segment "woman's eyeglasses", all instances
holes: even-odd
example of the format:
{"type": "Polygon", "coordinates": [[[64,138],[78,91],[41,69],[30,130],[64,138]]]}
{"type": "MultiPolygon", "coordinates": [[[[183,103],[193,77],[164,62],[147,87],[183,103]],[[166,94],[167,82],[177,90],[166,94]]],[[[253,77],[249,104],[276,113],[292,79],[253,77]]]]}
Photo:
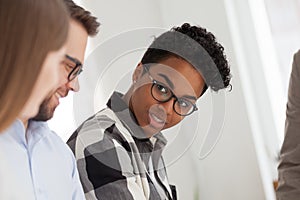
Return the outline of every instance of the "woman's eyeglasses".
{"type": "Polygon", "coordinates": [[[148,74],[148,75],[152,82],[151,93],[152,97],[157,101],[161,103],[167,102],[171,100],[172,98],[176,98],[173,104],[173,109],[178,115],[183,116],[187,116],[198,110],[197,106],[193,103],[185,98],[179,98],[175,96],[171,89],[153,78],[150,73],[148,69],[145,66],[144,68],[148,74]]]}

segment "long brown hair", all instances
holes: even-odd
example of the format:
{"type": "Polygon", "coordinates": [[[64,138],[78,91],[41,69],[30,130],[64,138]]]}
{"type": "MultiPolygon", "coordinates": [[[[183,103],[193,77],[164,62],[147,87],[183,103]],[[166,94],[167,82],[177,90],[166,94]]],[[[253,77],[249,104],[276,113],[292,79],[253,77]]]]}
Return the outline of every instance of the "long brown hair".
{"type": "Polygon", "coordinates": [[[39,74],[44,60],[49,52],[57,50],[62,47],[66,39],[68,31],[69,23],[68,13],[62,0],[0,0],[0,28],[1,32],[0,41],[0,132],[8,127],[18,115],[28,99],[39,74]]]}

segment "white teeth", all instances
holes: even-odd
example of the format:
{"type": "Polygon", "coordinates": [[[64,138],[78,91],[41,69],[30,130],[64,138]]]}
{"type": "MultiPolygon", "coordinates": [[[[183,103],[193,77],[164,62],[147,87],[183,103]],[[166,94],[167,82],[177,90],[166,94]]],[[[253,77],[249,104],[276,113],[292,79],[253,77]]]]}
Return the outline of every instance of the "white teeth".
{"type": "Polygon", "coordinates": [[[159,123],[164,123],[164,120],[162,120],[157,117],[153,114],[151,114],[151,115],[155,121],[157,121],[159,123]]]}

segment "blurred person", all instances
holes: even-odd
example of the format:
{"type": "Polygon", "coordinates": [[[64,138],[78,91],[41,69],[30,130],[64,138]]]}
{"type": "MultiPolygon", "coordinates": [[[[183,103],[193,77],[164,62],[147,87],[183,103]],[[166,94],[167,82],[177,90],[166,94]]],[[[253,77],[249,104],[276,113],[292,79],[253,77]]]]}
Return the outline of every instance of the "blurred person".
{"type": "MultiPolygon", "coordinates": [[[[35,112],[29,115],[24,115],[20,118],[24,125],[18,119],[0,138],[0,144],[3,148],[5,153],[13,156],[7,158],[8,162],[12,165],[12,171],[20,177],[19,181],[21,185],[25,186],[24,190],[29,191],[28,199],[84,199],[83,193],[78,174],[74,157],[72,153],[65,143],[53,132],[49,130],[48,125],[42,122],[37,122],[29,119],[36,115],[40,105],[35,108],[35,112]],[[20,169],[17,165],[22,162],[24,166],[20,169]]],[[[77,75],[82,71],[82,65],[79,60],[83,61],[88,34],[94,35],[99,25],[90,14],[82,8],[78,6],[71,1],[64,1],[71,16],[71,20],[64,24],[65,27],[71,26],[66,45],[66,56],[64,52],[60,73],[60,77],[58,85],[50,91],[48,90],[39,102],[43,101],[64,85],[68,85],[68,88],[78,91],[77,75]]],[[[60,18],[61,14],[57,14],[57,18],[51,22],[54,24],[60,25],[60,18]]],[[[50,31],[44,27],[43,28],[52,34],[63,30],[63,28],[58,29],[54,29],[50,31]]],[[[44,2],[45,9],[49,6],[49,2],[44,2]]],[[[48,85],[45,78],[42,87],[48,85]]],[[[47,45],[47,42],[40,42],[41,46],[47,45]]],[[[56,63],[47,63],[52,67],[56,63]]],[[[54,41],[48,40],[50,44],[54,41]]]]}
{"type": "MultiPolygon", "coordinates": [[[[68,31],[68,14],[66,8],[60,0],[0,0],[0,24],[1,30],[0,45],[0,107],[0,130],[1,134],[0,157],[0,199],[35,199],[35,195],[31,189],[32,183],[27,181],[24,186],[25,177],[18,174],[19,169],[27,167],[28,160],[18,159],[10,149],[18,149],[21,145],[26,145],[26,135],[16,129],[23,129],[27,126],[26,119],[35,116],[42,101],[50,91],[56,89],[59,84],[59,79],[66,50],[64,46],[68,31]],[[14,160],[15,165],[12,165],[11,160],[14,160]]],[[[23,151],[23,155],[29,152],[23,151]]],[[[28,176],[32,171],[28,171],[28,176]]]]}
{"type": "Polygon", "coordinates": [[[92,36],[96,35],[99,24],[93,16],[87,11],[70,0],[61,1],[66,5],[70,18],[68,22],[69,32],[66,43],[66,52],[61,66],[59,83],[56,88],[48,92],[43,98],[42,103],[35,114],[21,119],[26,126],[21,126],[17,121],[12,128],[8,130],[6,135],[0,138],[0,146],[4,145],[6,152],[14,157],[8,158],[9,162],[13,167],[13,171],[21,178],[20,183],[25,186],[27,191],[31,191],[32,199],[84,199],[84,195],[78,174],[75,158],[70,149],[55,132],[51,131],[45,121],[51,118],[56,107],[58,106],[60,97],[66,97],[69,91],[77,92],[79,90],[78,75],[82,72],[84,56],[88,35],[92,36]],[[24,167],[19,168],[18,164],[24,162],[24,167]],[[16,141],[17,145],[11,145],[16,141]],[[26,138],[22,137],[26,134],[26,138]],[[29,153],[24,154],[24,151],[29,153]]]}
{"type": "Polygon", "coordinates": [[[167,141],[160,131],[174,126],[179,123],[187,116],[197,111],[196,101],[204,94],[208,87],[216,91],[230,86],[230,69],[224,53],[224,49],[216,40],[215,36],[203,28],[186,23],[179,27],[175,27],[156,38],[146,51],[132,76],[132,83],[125,95],[115,91],[107,103],[107,107],[85,121],[73,134],[67,142],[71,148],[77,160],[79,173],[87,199],[115,200],[120,199],[134,199],[138,200],[151,199],[177,199],[175,186],[170,187],[164,162],[161,154],[167,141]]]}
{"type": "Polygon", "coordinates": [[[300,50],[294,56],[290,78],[289,82],[288,97],[286,111],[285,132],[285,136],[283,144],[281,149],[280,156],[280,160],[278,168],[278,179],[279,179],[277,191],[277,200],[298,200],[300,197],[300,135],[299,131],[300,127],[300,50]]]}
{"type": "Polygon", "coordinates": [[[0,49],[0,105],[0,131],[2,131],[10,125],[18,115],[21,118],[26,118],[34,116],[37,112],[40,104],[46,95],[57,86],[60,72],[59,72],[64,55],[65,50],[62,46],[66,39],[68,28],[65,23],[66,19],[66,11],[62,8],[56,9],[59,11],[54,11],[54,7],[61,7],[60,2],[51,3],[51,9],[43,14],[42,10],[47,8],[48,1],[44,1],[37,3],[37,1],[17,1],[1,0],[0,25],[2,31],[0,39],[1,46],[0,49]],[[54,14],[59,12],[62,19],[60,23],[56,24],[51,24],[55,19],[54,14]],[[48,46],[42,45],[46,41],[50,41],[48,46]],[[36,25],[31,27],[32,21],[36,21],[36,25]],[[28,13],[29,10],[33,10],[31,14],[28,13]],[[44,22],[48,27],[43,27],[44,22]],[[48,84],[43,84],[44,81],[48,84]]]}

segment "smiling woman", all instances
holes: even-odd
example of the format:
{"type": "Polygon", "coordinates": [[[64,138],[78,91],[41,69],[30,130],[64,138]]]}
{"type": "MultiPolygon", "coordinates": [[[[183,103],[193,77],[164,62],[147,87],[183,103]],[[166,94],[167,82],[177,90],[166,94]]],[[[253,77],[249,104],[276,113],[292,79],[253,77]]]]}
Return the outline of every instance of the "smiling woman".
{"type": "Polygon", "coordinates": [[[132,83],[125,95],[115,91],[107,103],[107,107],[85,121],[72,135],[68,142],[77,159],[78,167],[81,179],[87,199],[164,199],[172,200],[177,198],[175,186],[169,185],[165,164],[162,157],[162,152],[167,143],[166,139],[160,131],[174,126],[183,120],[183,118],[197,110],[195,103],[209,86],[216,91],[229,87],[230,77],[230,69],[226,60],[223,47],[217,43],[213,34],[200,27],[185,23],[180,27],[174,28],[157,37],[148,48],[132,75],[132,83]]]}
{"type": "Polygon", "coordinates": [[[196,110],[195,102],[200,96],[205,85],[205,83],[202,77],[193,66],[183,59],[177,57],[171,56],[159,61],[159,63],[152,66],[139,64],[133,75],[133,80],[137,80],[137,83],[132,85],[132,91],[128,92],[124,97],[128,103],[131,110],[134,114],[139,124],[147,135],[151,137],[158,132],[176,125],[186,116],[196,110]]]}

